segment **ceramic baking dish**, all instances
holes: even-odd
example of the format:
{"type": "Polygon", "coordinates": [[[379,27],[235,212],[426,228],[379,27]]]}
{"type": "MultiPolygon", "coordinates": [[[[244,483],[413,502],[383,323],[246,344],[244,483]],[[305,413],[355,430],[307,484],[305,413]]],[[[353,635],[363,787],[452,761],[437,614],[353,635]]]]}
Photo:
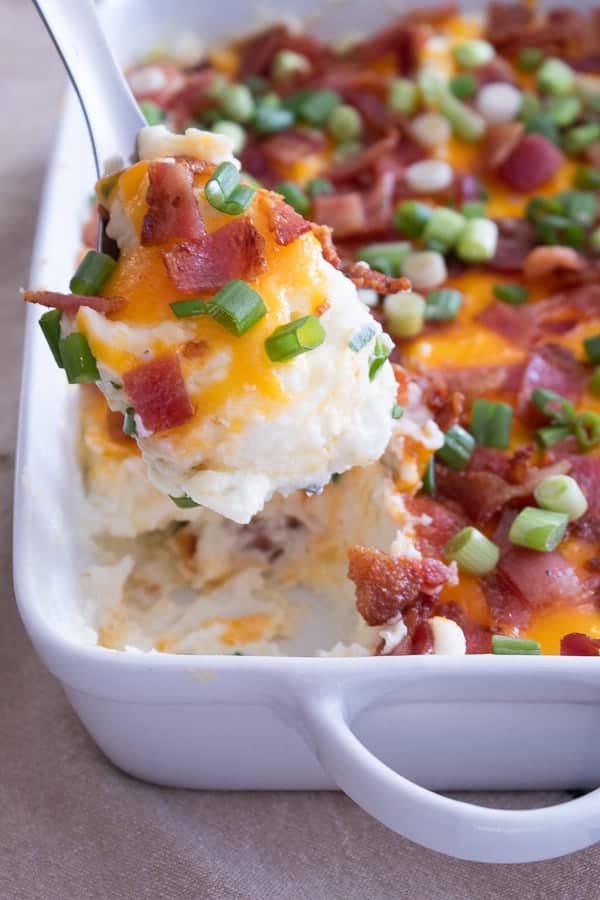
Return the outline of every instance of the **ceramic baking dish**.
{"type": "MultiPolygon", "coordinates": [[[[600,789],[557,807],[515,812],[478,807],[442,797],[434,791],[465,789],[590,789],[600,782],[600,663],[590,658],[512,657],[263,658],[124,653],[97,647],[83,617],[79,575],[85,558],[84,524],[78,512],[79,479],[74,443],[75,394],[53,362],[36,323],[36,310],[28,308],[15,490],[14,537],[15,587],[21,614],[34,644],[50,671],[59,679],[82,722],[110,760],[134,776],[160,784],[202,789],[343,789],[368,812],[398,832],[430,848],[467,859],[492,862],[524,862],[563,855],[600,840],[600,789]]],[[[94,172],[87,136],[74,97],[69,94],[48,173],[35,246],[31,283],[66,287],[94,172]]],[[[188,28],[216,40],[256,25],[252,3],[203,4],[190,0],[150,6],[143,0],[104,2],[103,19],[121,61],[132,59],[173,32],[188,28]]],[[[343,10],[344,30],[372,29],[385,20],[385,4],[356,4],[343,10]]],[[[321,26],[334,35],[341,8],[329,6],[321,26]]],[[[318,0],[283,5],[303,15],[320,7],[318,0]]],[[[315,621],[312,646],[318,646],[320,623],[315,621]]]]}

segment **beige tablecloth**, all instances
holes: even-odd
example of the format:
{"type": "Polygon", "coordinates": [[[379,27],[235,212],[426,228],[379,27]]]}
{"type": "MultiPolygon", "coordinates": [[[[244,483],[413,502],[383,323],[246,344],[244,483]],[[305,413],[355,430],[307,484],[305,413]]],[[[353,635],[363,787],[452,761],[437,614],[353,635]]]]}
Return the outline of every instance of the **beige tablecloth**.
{"type": "MultiPolygon", "coordinates": [[[[113,768],[96,749],[67,704],[60,688],[36,658],[18,617],[11,585],[11,496],[23,318],[17,290],[26,280],[39,196],[48,148],[56,122],[62,88],[62,71],[28,0],[0,0],[0,71],[3,96],[0,122],[0,260],[2,313],[0,320],[0,545],[2,618],[0,624],[0,900],[71,900],[137,898],[296,900],[382,900],[401,897],[413,900],[511,900],[600,898],[600,846],[560,860],[521,866],[487,866],[450,859],[414,845],[376,823],[343,795],[332,793],[198,793],[157,788],[133,780],[113,768]]],[[[557,802],[563,795],[473,797],[480,802],[520,806],[557,802]]]]}

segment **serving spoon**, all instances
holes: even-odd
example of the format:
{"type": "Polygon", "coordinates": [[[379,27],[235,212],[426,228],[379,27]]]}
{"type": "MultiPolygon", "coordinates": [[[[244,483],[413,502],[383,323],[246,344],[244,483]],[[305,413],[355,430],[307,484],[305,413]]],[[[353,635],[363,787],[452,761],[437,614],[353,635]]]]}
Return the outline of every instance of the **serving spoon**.
{"type": "Polygon", "coordinates": [[[102,177],[105,162],[118,156],[126,163],[135,160],[137,134],[146,122],[109,45],[100,23],[92,0],[33,0],[63,62],[81,105],[91,140],[97,176],[102,177]]]}

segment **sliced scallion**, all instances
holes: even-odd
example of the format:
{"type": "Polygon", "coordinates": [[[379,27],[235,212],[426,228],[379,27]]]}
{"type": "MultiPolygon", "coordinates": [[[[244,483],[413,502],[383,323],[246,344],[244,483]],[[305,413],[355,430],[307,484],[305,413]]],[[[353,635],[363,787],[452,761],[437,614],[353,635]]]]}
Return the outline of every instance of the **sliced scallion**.
{"type": "Polygon", "coordinates": [[[393,110],[408,116],[412,116],[416,112],[419,102],[418,89],[415,83],[407,78],[393,78],[390,84],[388,96],[388,106],[393,110]]]}
{"type": "Polygon", "coordinates": [[[368,344],[376,334],[376,329],[373,325],[367,324],[354,333],[350,339],[348,344],[349,348],[356,352],[358,352],[368,345],[368,344]]]}
{"type": "Polygon", "coordinates": [[[571,432],[570,427],[566,426],[545,426],[536,430],[536,437],[540,445],[545,448],[550,447],[568,437],[571,432]]]}
{"type": "Polygon", "coordinates": [[[597,334],[584,339],[583,344],[586,357],[591,363],[598,364],[600,363],[600,334],[597,334]]]}
{"type": "Polygon", "coordinates": [[[309,91],[307,95],[300,104],[297,111],[299,118],[308,124],[317,127],[321,127],[326,124],[334,109],[341,104],[340,96],[334,91],[325,89],[321,90],[309,91]]]}
{"type": "Polygon", "coordinates": [[[594,372],[588,386],[588,390],[596,397],[600,397],[600,367],[597,367],[594,372]]]}
{"type": "Polygon", "coordinates": [[[600,443],[600,415],[592,411],[584,411],[577,416],[573,429],[575,435],[582,450],[586,451],[592,449],[600,443]]]}
{"type": "Polygon", "coordinates": [[[123,432],[127,435],[133,437],[137,435],[137,429],[135,419],[135,412],[133,407],[127,407],[123,420],[123,432]]]}
{"type": "Polygon", "coordinates": [[[456,252],[460,259],[473,263],[489,261],[495,254],[498,240],[498,226],[494,221],[484,218],[474,218],[467,221],[456,245],[456,252]]]}
{"type": "Polygon", "coordinates": [[[247,85],[243,84],[233,84],[227,86],[220,95],[220,101],[221,107],[227,118],[237,122],[245,123],[251,121],[255,108],[255,102],[251,91],[247,85]]]}
{"type": "Polygon", "coordinates": [[[389,357],[392,351],[394,346],[390,338],[386,334],[382,334],[376,339],[372,353],[369,359],[369,380],[372,382],[383,365],[389,357]]]}
{"type": "Polygon", "coordinates": [[[499,548],[481,532],[475,528],[470,526],[464,528],[452,537],[445,546],[444,553],[447,560],[456,562],[460,570],[472,575],[480,577],[489,573],[495,568],[498,562],[500,553],[499,548]]]}
{"type": "Polygon", "coordinates": [[[581,166],[576,169],[573,183],[576,188],[582,190],[589,190],[596,191],[600,190],[600,169],[589,166],[581,166]]]}
{"type": "Polygon", "coordinates": [[[61,311],[58,309],[53,309],[44,313],[39,320],[39,324],[57,364],[60,368],[64,368],[60,352],[61,329],[60,325],[61,319],[61,311]]]}
{"type": "Polygon", "coordinates": [[[387,295],[384,299],[383,307],[387,328],[392,336],[399,338],[408,338],[419,334],[423,327],[425,315],[425,300],[420,294],[411,291],[387,295]]]}
{"type": "Polygon", "coordinates": [[[453,56],[458,65],[464,68],[478,68],[490,62],[495,57],[495,50],[492,44],[487,41],[480,39],[472,39],[463,41],[455,45],[452,49],[453,56]]]}
{"type": "Polygon", "coordinates": [[[432,215],[433,211],[431,207],[418,201],[405,201],[398,206],[395,210],[393,220],[395,227],[408,237],[420,237],[432,215]]]}
{"type": "Polygon", "coordinates": [[[292,181],[286,180],[278,183],[274,188],[275,191],[283,196],[286,202],[296,210],[300,215],[307,216],[310,210],[310,201],[304,192],[292,181]]]}
{"type": "Polygon", "coordinates": [[[538,70],[536,79],[538,88],[544,93],[550,94],[554,96],[562,96],[571,93],[575,88],[576,75],[573,69],[563,61],[557,58],[552,57],[546,59],[541,65],[538,70]]]}
{"type": "Polygon", "coordinates": [[[326,178],[313,178],[308,181],[306,185],[306,192],[310,198],[314,199],[315,197],[334,193],[334,188],[332,182],[326,178]]]}
{"type": "Polygon", "coordinates": [[[477,82],[471,73],[463,72],[450,79],[449,86],[450,90],[455,97],[462,101],[471,99],[475,94],[477,90],[477,82]]]}
{"type": "Polygon", "coordinates": [[[440,102],[440,111],[447,119],[455,135],[465,142],[476,142],[482,138],[486,128],[486,123],[482,116],[472,108],[449,93],[445,93],[440,102]]]}
{"type": "Polygon", "coordinates": [[[106,254],[92,250],[89,250],[69,282],[69,288],[72,293],[90,296],[97,295],[116,267],[116,261],[106,254]]]}
{"type": "Polygon", "coordinates": [[[570,190],[559,193],[555,199],[560,203],[566,216],[581,226],[588,227],[595,223],[598,215],[598,202],[595,193],[591,191],[570,190]]]}
{"type": "Polygon", "coordinates": [[[445,433],[443,446],[436,453],[436,457],[454,470],[459,471],[465,468],[473,452],[475,445],[475,440],[471,434],[459,425],[455,425],[445,433]]]}
{"type": "Polygon", "coordinates": [[[578,156],[584,153],[589,146],[600,139],[600,123],[592,122],[571,128],[565,135],[563,141],[563,147],[566,153],[572,156],[578,156]]]}
{"type": "Polygon", "coordinates": [[[75,332],[60,340],[59,346],[61,358],[69,384],[79,384],[97,382],[100,377],[96,361],[91,351],[86,337],[82,334],[75,332]]]}
{"type": "Polygon", "coordinates": [[[530,639],[526,639],[509,636],[494,634],[492,637],[492,652],[496,655],[541,655],[541,648],[539,642],[530,639]]]}
{"type": "Polygon", "coordinates": [[[434,459],[432,456],[429,460],[423,476],[423,481],[422,486],[425,493],[430,496],[434,496],[436,492],[435,469],[435,464],[434,459]]]}
{"type": "Polygon", "coordinates": [[[553,425],[562,425],[571,426],[574,422],[576,413],[575,408],[571,402],[556,392],[549,389],[541,388],[535,388],[531,396],[531,401],[542,414],[551,420],[553,425]]]}
{"type": "Polygon", "coordinates": [[[164,121],[165,118],[165,114],[164,110],[152,101],[145,100],[138,103],[138,104],[143,115],[148,125],[157,125],[164,121]]]}
{"type": "Polygon", "coordinates": [[[503,283],[494,285],[493,290],[495,297],[506,303],[513,305],[520,305],[526,302],[528,298],[528,290],[522,285],[518,283],[503,283]]]}
{"type": "Polygon", "coordinates": [[[256,193],[255,189],[246,184],[240,184],[240,175],[238,169],[230,162],[222,162],[205,185],[205,196],[212,207],[228,215],[239,215],[245,211],[252,201],[256,193]]]}
{"type": "Polygon", "coordinates": [[[544,58],[544,53],[542,49],[535,47],[524,47],[519,53],[517,57],[517,67],[523,71],[532,71],[538,68],[544,58]]]}
{"type": "Polygon", "coordinates": [[[256,131],[260,134],[264,135],[273,134],[286,129],[294,123],[294,115],[289,109],[282,107],[274,107],[263,104],[257,106],[254,116],[253,124],[256,131]]]}
{"type": "Polygon", "coordinates": [[[388,274],[396,277],[401,275],[403,265],[411,250],[411,245],[407,242],[392,242],[386,243],[368,245],[359,249],[356,255],[357,260],[361,260],[367,262],[372,268],[384,271],[388,274]],[[382,270],[378,264],[383,260],[389,265],[382,270]]]}
{"type": "Polygon", "coordinates": [[[486,206],[483,201],[468,201],[461,206],[461,213],[465,219],[480,218],[485,218],[486,206]]]}
{"type": "Polygon", "coordinates": [[[470,431],[477,443],[483,446],[505,449],[509,446],[513,411],[511,406],[505,403],[486,400],[478,397],[473,403],[471,415],[470,431]]]}
{"type": "Polygon", "coordinates": [[[566,514],[570,522],[574,521],[584,515],[588,507],[587,499],[576,480],[568,475],[561,474],[548,477],[541,482],[534,490],[535,499],[539,506],[550,511],[566,514]]]}
{"type": "Polygon", "coordinates": [[[183,494],[185,495],[179,496],[169,495],[170,498],[177,507],[184,509],[192,508],[197,507],[200,505],[187,495],[183,494]]]}
{"type": "Polygon", "coordinates": [[[397,420],[401,419],[404,414],[404,407],[397,403],[392,406],[391,415],[392,419],[397,420]]]}
{"type": "Polygon", "coordinates": [[[443,247],[445,252],[449,251],[456,243],[464,229],[466,220],[461,214],[454,210],[446,207],[437,207],[433,211],[426,224],[422,235],[424,240],[427,242],[435,241],[437,245],[443,247]]]}
{"type": "Polygon", "coordinates": [[[455,289],[444,288],[431,291],[427,296],[425,308],[425,318],[427,321],[440,322],[447,322],[453,320],[458,315],[463,299],[463,294],[455,289]]]}
{"type": "Polygon", "coordinates": [[[556,548],[564,536],[568,522],[568,518],[566,514],[533,507],[526,507],[518,513],[511,526],[509,533],[510,543],[540,552],[550,552],[556,548]]]}
{"type": "Polygon", "coordinates": [[[265,349],[272,362],[284,362],[304,353],[314,349],[321,345],[325,339],[325,330],[318,317],[313,315],[308,315],[281,326],[276,329],[265,341],[265,349]]]}

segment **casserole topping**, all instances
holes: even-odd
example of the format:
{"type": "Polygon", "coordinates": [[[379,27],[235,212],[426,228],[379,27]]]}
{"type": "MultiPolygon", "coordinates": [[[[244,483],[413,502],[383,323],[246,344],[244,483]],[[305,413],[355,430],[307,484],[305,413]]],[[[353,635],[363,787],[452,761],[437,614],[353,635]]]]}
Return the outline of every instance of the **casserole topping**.
{"type": "MultiPolygon", "coordinates": [[[[133,409],[143,451],[146,430],[185,427],[199,401],[185,392],[191,360],[205,360],[217,335],[261,331],[263,357],[255,377],[272,416],[286,389],[268,364],[323,358],[328,347],[341,266],[357,285],[366,310],[346,322],[343,354],[329,350],[336,404],[389,403],[377,461],[339,476],[345,464],[315,478],[315,493],[276,497],[243,529],[184,503],[166,512],[161,496],[142,480],[135,442],[110,435],[101,400],[87,388],[83,414],[89,497],[105,518],[97,530],[119,535],[133,560],[124,598],[99,625],[103,643],[185,652],[235,646],[247,652],[275,652],[274,639],[287,640],[297,622],[280,595],[291,585],[306,584],[339,611],[337,654],[465,653],[598,655],[600,647],[600,262],[600,57],[596,16],[570,8],[540,13],[530,6],[492,2],[482,22],[460,17],[453,5],[408,13],[372,37],[334,46],[281,25],[212,53],[191,68],[161,57],[132,68],[127,75],[151,123],[140,144],[145,162],[99,183],[98,195],[123,254],[117,270],[98,288],[102,267],[80,274],[91,290],[29,296],[77,317],[77,331],[86,338],[113,409],[133,409]],[[174,566],[168,589],[189,585],[204,597],[176,615],[163,589],[151,616],[138,597],[158,580],[139,548],[172,519],[187,524],[171,528],[161,550],[174,566]],[[194,330],[177,337],[177,355],[165,330],[158,360],[142,361],[139,347],[116,359],[114,336],[123,325],[155,328],[168,292],[174,330],[193,319],[194,330]],[[148,492],[147,516],[113,503],[107,484],[127,466],[136,491],[148,492]],[[293,283],[303,295],[292,322],[273,314],[272,260],[283,256],[281,294],[293,283]],[[190,123],[231,141],[242,165],[241,174],[211,146],[198,155],[190,123]],[[141,413],[158,364],[173,398],[153,417],[141,413]],[[156,286],[138,306],[138,259],[150,260],[156,286]],[[349,389],[353,360],[361,360],[360,393],[349,389]],[[258,293],[220,296],[236,280],[258,293]],[[344,617],[355,599],[359,624],[344,617]],[[211,294],[201,314],[195,294],[211,294]],[[393,349],[373,319],[393,337],[393,349]],[[397,380],[391,392],[390,356],[397,380]]],[[[191,481],[178,480],[177,490],[220,512],[191,481]]],[[[212,417],[220,415],[222,396],[212,384],[202,394],[212,417]]],[[[302,409],[287,424],[290,434],[310,429],[309,413],[302,409]]],[[[56,319],[46,319],[45,331],[59,359],[64,333],[56,344],[56,319]]],[[[243,427],[228,416],[226,431],[243,427]]]]}

